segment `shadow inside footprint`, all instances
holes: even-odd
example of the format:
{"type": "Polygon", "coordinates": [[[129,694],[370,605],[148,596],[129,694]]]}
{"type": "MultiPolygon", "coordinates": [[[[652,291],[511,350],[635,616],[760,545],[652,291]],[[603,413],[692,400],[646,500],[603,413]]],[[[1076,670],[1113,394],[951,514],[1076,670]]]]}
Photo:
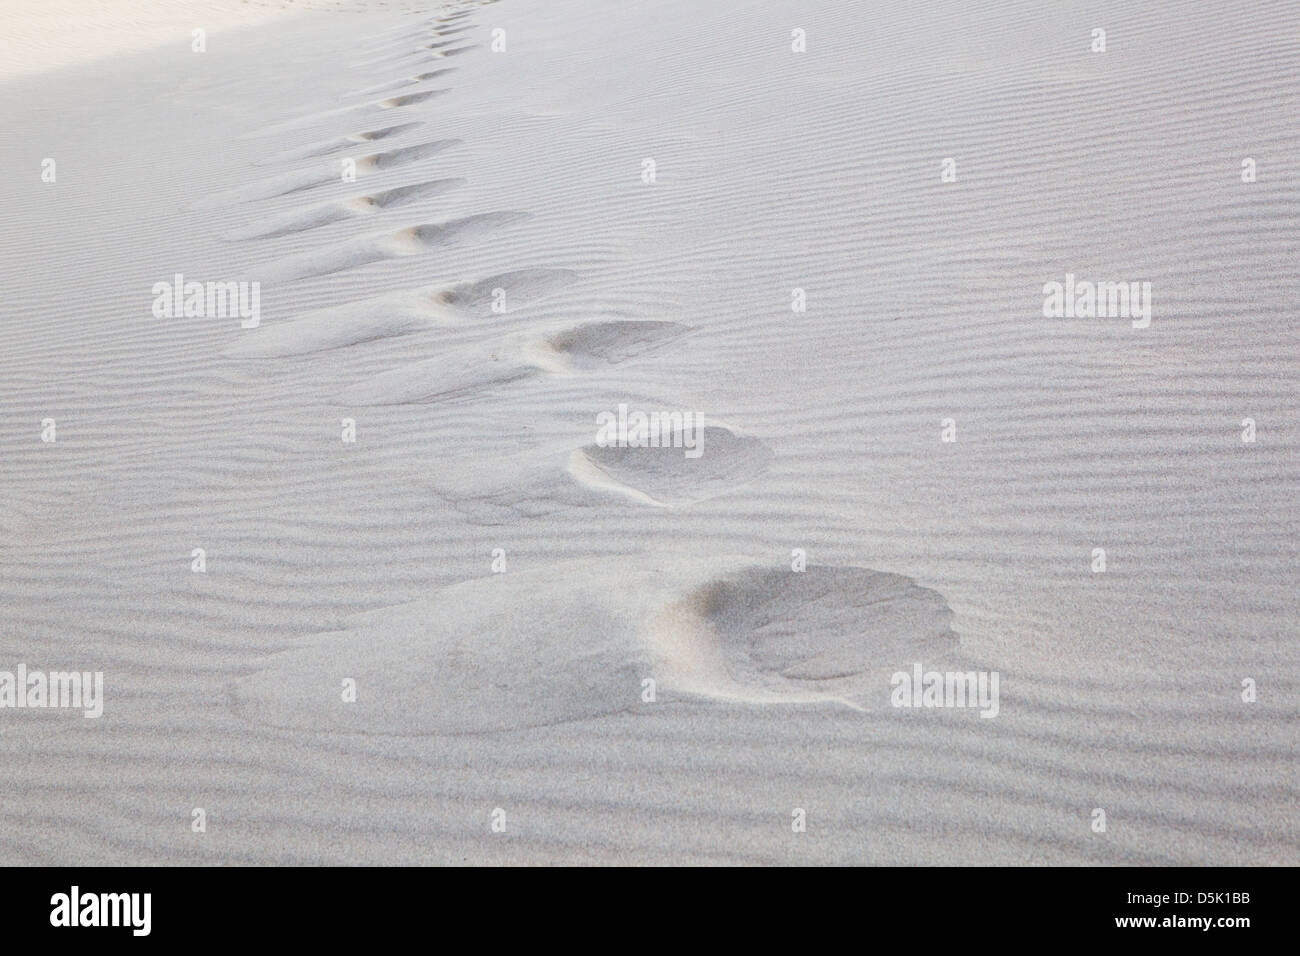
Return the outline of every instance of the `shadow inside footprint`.
{"type": "Polygon", "coordinates": [[[236,240],[273,238],[313,229],[380,210],[399,207],[427,198],[431,198],[466,183],[465,179],[449,178],[398,187],[289,213],[262,221],[253,226],[227,234],[227,239],[236,240]]]}
{"type": "Polygon", "coordinates": [[[394,233],[361,237],[332,247],[289,256],[264,266],[261,274],[266,280],[288,281],[325,275],[388,259],[416,255],[440,246],[481,241],[497,229],[530,218],[530,214],[521,212],[499,212],[475,215],[436,224],[426,224],[407,228],[394,233]]]}
{"type": "Polygon", "coordinates": [[[430,303],[436,307],[452,311],[466,318],[488,318],[496,314],[507,314],[520,306],[545,296],[575,281],[578,273],[562,269],[535,268],[498,274],[473,282],[462,283],[434,293],[430,303]]]}
{"type": "Polygon", "coordinates": [[[591,444],[575,452],[570,462],[570,474],[587,484],[623,492],[647,503],[662,505],[686,504],[727,493],[760,475],[774,456],[771,450],[758,439],[740,435],[723,426],[695,424],[703,420],[693,414],[688,422],[682,412],[683,425],[668,428],[655,439],[659,446],[643,445],[591,444]]]}
{"type": "Polygon", "coordinates": [[[953,612],[942,595],[904,576],[857,567],[810,566],[800,574],[785,568],[744,568],[708,582],[657,615],[651,628],[665,682],[678,691],[711,697],[766,702],[799,702],[834,696],[856,706],[883,706],[889,699],[891,673],[910,664],[951,652],[959,643],[951,627],[953,612]]]}
{"type": "Polygon", "coordinates": [[[401,165],[430,157],[462,142],[458,139],[446,139],[396,148],[364,157],[357,162],[358,167],[364,167],[379,170],[394,168],[401,165]]]}
{"type": "Polygon", "coordinates": [[[375,142],[396,136],[422,125],[418,122],[409,122],[347,135],[295,148],[255,161],[254,165],[262,166],[330,155],[337,152],[353,148],[361,143],[375,142]]]}
{"type": "Polygon", "coordinates": [[[382,109],[391,109],[418,104],[436,96],[446,94],[448,90],[433,90],[399,95],[379,101],[375,105],[382,109]]]}
{"type": "Polygon", "coordinates": [[[576,370],[589,371],[621,363],[636,356],[659,347],[689,331],[690,327],[676,322],[652,320],[628,320],[587,323],[556,334],[545,340],[545,347],[565,359],[569,367],[576,370]]]}

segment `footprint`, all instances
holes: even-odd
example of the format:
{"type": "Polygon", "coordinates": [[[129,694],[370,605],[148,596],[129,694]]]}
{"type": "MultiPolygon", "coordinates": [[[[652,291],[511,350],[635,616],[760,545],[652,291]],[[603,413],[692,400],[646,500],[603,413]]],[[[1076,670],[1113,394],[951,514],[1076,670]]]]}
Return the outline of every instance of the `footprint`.
{"type": "Polygon", "coordinates": [[[348,94],[344,94],[343,99],[352,96],[371,96],[398,90],[414,85],[419,81],[409,77],[384,83],[348,94]]]}
{"type": "MultiPolygon", "coordinates": [[[[604,447],[594,443],[572,452],[568,464],[569,473],[580,482],[591,487],[622,493],[644,503],[663,506],[688,504],[727,493],[760,476],[774,456],[770,449],[757,439],[741,435],[724,426],[705,423],[700,428],[686,428],[684,415],[681,422],[660,440],[664,447],[604,447]]],[[[643,411],[677,411],[665,407],[643,411]]],[[[692,425],[701,420],[692,413],[692,425]]]]}
{"type": "Polygon", "coordinates": [[[478,48],[480,44],[470,44],[452,49],[448,47],[452,44],[461,42],[464,37],[438,43],[423,45],[404,53],[386,53],[351,63],[349,68],[364,70],[380,68],[408,68],[413,64],[426,60],[431,57],[444,57],[468,50],[478,48]]]}
{"type": "MultiPolygon", "coordinates": [[[[192,204],[191,209],[198,210],[225,206],[231,204],[271,199],[312,189],[328,184],[342,182],[342,167],[339,161],[317,165],[309,169],[285,173],[257,183],[205,197],[192,204]]],[[[357,159],[355,165],[358,173],[394,168],[432,156],[461,143],[459,139],[448,139],[396,148],[357,159]]]]}
{"type": "Polygon", "coordinates": [[[456,186],[464,184],[468,181],[458,177],[439,180],[391,188],[360,197],[355,201],[371,208],[384,209],[400,207],[427,197],[439,195],[456,186]]]}
{"type": "Polygon", "coordinates": [[[353,197],[306,210],[296,211],[261,221],[253,226],[229,233],[226,238],[233,241],[276,237],[309,230],[335,222],[366,215],[381,210],[400,207],[427,198],[439,195],[466,183],[465,179],[449,178],[385,190],[365,195],[353,197]]]}
{"type": "Polygon", "coordinates": [[[436,155],[453,146],[461,144],[462,140],[453,138],[397,148],[363,157],[356,162],[358,171],[365,169],[383,170],[397,167],[436,155]]]}
{"type": "Polygon", "coordinates": [[[890,670],[955,647],[950,610],[941,595],[899,575],[852,567],[810,567],[803,573],[765,568],[737,558],[684,559],[666,555],[657,565],[645,559],[604,559],[498,574],[443,587],[423,600],[353,616],[344,630],[315,635],[293,650],[270,655],[258,670],[231,687],[232,708],[239,717],[256,724],[311,732],[393,735],[452,735],[503,732],[643,711],[644,679],[655,679],[659,703],[688,700],[718,706],[846,705],[859,710],[888,705],[890,670]],[[339,706],[339,688],[346,677],[361,691],[354,702],[339,706]]]}
{"type": "Polygon", "coordinates": [[[385,83],[359,91],[351,95],[362,96],[369,96],[392,91],[437,78],[442,75],[452,72],[457,68],[449,67],[385,83]]]}
{"type": "Polygon", "coordinates": [[[423,404],[451,400],[538,375],[542,369],[523,358],[513,343],[478,345],[450,351],[431,359],[413,363],[373,376],[346,389],[334,399],[334,403],[347,407],[423,404]]]}
{"type": "MultiPolygon", "coordinates": [[[[564,447],[551,443],[511,454],[485,456],[441,455],[429,464],[430,493],[438,509],[457,514],[468,524],[491,527],[511,527],[533,518],[570,513],[578,509],[598,508],[608,511],[612,502],[606,492],[573,481],[562,466],[564,447]]],[[[517,421],[486,422],[483,427],[499,427],[503,435],[518,427],[517,421]]]]}
{"type": "Polygon", "coordinates": [[[427,330],[436,324],[438,316],[422,298],[407,290],[320,310],[300,319],[277,325],[262,325],[254,330],[242,330],[236,341],[222,352],[227,357],[242,359],[265,359],[312,355],[330,350],[427,330]]]}
{"type": "Polygon", "coordinates": [[[336,138],[287,151],[256,161],[254,165],[268,165],[319,157],[350,149],[360,144],[386,139],[423,125],[419,122],[410,122],[336,138]]]}
{"type": "Polygon", "coordinates": [[[467,45],[438,51],[431,54],[432,56],[444,58],[448,58],[461,55],[470,51],[481,48],[481,44],[471,44],[467,45]]]}
{"type": "Polygon", "coordinates": [[[281,174],[269,179],[206,197],[191,204],[191,209],[198,210],[225,206],[235,203],[242,203],[275,198],[315,188],[328,183],[341,181],[341,167],[337,162],[308,169],[281,174]]]}
{"type": "Polygon", "coordinates": [[[446,94],[450,90],[432,90],[400,95],[378,101],[372,105],[385,110],[404,107],[424,102],[436,96],[446,94]]]}
{"type": "Polygon", "coordinates": [[[515,271],[494,275],[475,282],[463,283],[435,292],[433,302],[466,318],[490,318],[494,316],[493,305],[498,299],[496,290],[502,290],[501,299],[506,314],[523,305],[543,297],[571,283],[577,278],[577,274],[568,270],[538,268],[515,271]]]}
{"type": "Polygon", "coordinates": [[[904,576],[856,567],[810,566],[800,574],[785,568],[744,568],[705,583],[655,614],[648,628],[662,681],[677,692],[718,699],[763,703],[796,703],[835,698],[858,708],[884,706],[890,695],[889,677],[900,667],[951,652],[959,643],[951,628],[953,613],[941,595],[904,576]]]}
{"type": "Polygon", "coordinates": [[[270,656],[260,671],[236,683],[231,694],[236,714],[257,724],[308,731],[398,735],[487,733],[543,726],[615,713],[639,706],[642,679],[651,672],[648,649],[638,646],[636,627],[638,598],[594,573],[585,581],[563,580],[553,571],[490,576],[444,588],[431,599],[358,616],[346,632],[318,635],[304,647],[270,656]],[[370,690],[345,707],[338,704],[338,688],[345,677],[370,690]]]}
{"type": "Polygon", "coordinates": [[[478,241],[501,228],[530,218],[530,214],[522,212],[497,212],[470,216],[437,224],[424,224],[389,233],[362,237],[321,250],[315,250],[290,256],[267,265],[262,271],[263,281],[289,281],[328,274],[382,260],[421,254],[433,248],[459,243],[478,241]]]}
{"type": "MultiPolygon", "coordinates": [[[[242,333],[236,343],[225,350],[226,356],[242,358],[273,358],[305,355],[411,333],[439,325],[457,322],[477,313],[465,312],[459,293],[449,299],[446,287],[427,287],[420,289],[408,290],[333,307],[284,324],[260,326],[257,330],[242,333]]],[[[510,301],[514,308],[574,281],[577,274],[564,270],[533,269],[493,276],[478,283],[463,283],[453,289],[483,288],[484,303],[490,302],[491,289],[499,287],[509,288],[510,301]]],[[[490,315],[490,306],[484,305],[483,314],[490,315]]]]}
{"type": "Polygon", "coordinates": [[[642,320],[590,322],[549,336],[538,345],[538,350],[552,359],[550,367],[559,366],[570,372],[596,370],[625,362],[644,353],[657,349],[690,331],[690,326],[670,321],[642,320]]]}
{"type": "MultiPolygon", "coordinates": [[[[390,100],[377,101],[372,103],[340,106],[324,110],[319,110],[263,127],[238,136],[239,140],[250,140],[283,133],[296,131],[305,127],[315,125],[333,117],[388,110],[396,106],[413,105],[433,96],[449,92],[449,90],[435,90],[409,96],[420,99],[411,99],[406,102],[393,104],[390,100]]],[[[437,57],[442,54],[429,54],[437,57]]]]}
{"type": "Polygon", "coordinates": [[[574,374],[589,368],[624,361],[664,340],[665,336],[682,334],[687,327],[671,323],[612,322],[594,323],[541,340],[533,333],[525,333],[457,349],[423,361],[408,364],[357,383],[340,393],[334,402],[347,407],[416,404],[451,401],[464,396],[544,374],[574,374]],[[585,342],[586,351],[572,352],[554,346],[554,340],[585,342]],[[649,330],[627,328],[642,325],[671,327],[649,330]],[[574,363],[575,355],[593,364],[574,363]]]}

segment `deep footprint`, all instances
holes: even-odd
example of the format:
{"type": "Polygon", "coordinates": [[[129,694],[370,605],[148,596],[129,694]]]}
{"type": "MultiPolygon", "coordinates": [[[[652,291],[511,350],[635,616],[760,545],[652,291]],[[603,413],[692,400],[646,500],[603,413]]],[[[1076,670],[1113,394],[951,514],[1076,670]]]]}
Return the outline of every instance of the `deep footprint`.
{"type": "MultiPolygon", "coordinates": [[[[342,183],[342,167],[339,161],[319,165],[309,169],[287,173],[244,187],[205,197],[192,204],[191,208],[197,210],[217,207],[238,203],[270,199],[297,193],[334,183],[342,183]]],[[[355,165],[358,175],[371,171],[395,168],[433,156],[461,142],[457,139],[447,139],[386,150],[357,159],[355,165]]]]}
{"type": "Polygon", "coordinates": [[[890,671],[954,649],[951,611],[941,595],[899,575],[855,567],[810,567],[803,573],[760,566],[739,558],[685,559],[667,554],[661,561],[606,559],[485,577],[442,588],[425,600],[353,616],[346,630],[317,634],[297,649],[270,656],[255,674],[237,681],[230,694],[236,714],[253,723],[312,732],[405,735],[482,734],[637,712],[671,701],[753,706],[814,705],[870,710],[888,707],[890,671]],[[339,689],[344,678],[356,681],[357,700],[341,705],[339,689]],[[658,703],[648,705],[641,699],[647,677],[657,684],[658,703]]]}
{"type": "Polygon", "coordinates": [[[377,101],[374,105],[384,110],[404,107],[424,102],[436,96],[447,94],[448,90],[432,90],[400,95],[377,101]]]}
{"type": "Polygon", "coordinates": [[[314,158],[331,154],[356,147],[357,145],[386,139],[423,125],[419,122],[410,122],[335,138],[333,139],[290,150],[256,161],[254,165],[268,165],[314,158]]]}
{"type": "Polygon", "coordinates": [[[490,318],[495,315],[506,314],[523,305],[545,296],[575,281],[577,274],[569,270],[555,269],[527,269],[498,274],[474,282],[462,283],[433,293],[432,301],[435,305],[452,311],[466,318],[490,318]],[[502,312],[493,312],[493,305],[499,300],[502,312]]]}
{"type": "Polygon", "coordinates": [[[661,442],[661,447],[602,446],[591,444],[572,452],[568,466],[571,476],[588,486],[621,493],[648,504],[661,505],[683,505],[728,493],[762,474],[774,456],[771,450],[758,439],[741,435],[724,426],[706,424],[699,428],[679,428],[661,442]],[[698,456],[690,446],[698,442],[698,456]]]}
{"type": "Polygon", "coordinates": [[[899,668],[953,651],[959,642],[951,629],[953,613],[942,596],[904,576],[856,567],[809,566],[802,573],[786,568],[745,568],[706,583],[657,614],[649,629],[658,654],[658,669],[666,683],[678,691],[714,698],[764,702],[811,702],[829,696],[860,707],[882,707],[889,700],[889,676],[899,668]]]}
{"type": "Polygon", "coordinates": [[[687,328],[674,323],[638,322],[593,323],[543,339],[523,333],[455,350],[382,373],[346,389],[334,401],[347,407],[430,403],[450,400],[544,374],[570,375],[628,360],[671,336],[682,334],[687,328]],[[554,346],[554,341],[578,345],[581,351],[568,351],[554,346]],[[642,325],[653,327],[648,330],[634,328],[642,325]]]}
{"type": "Polygon", "coordinates": [[[246,229],[232,232],[225,238],[235,241],[250,239],[272,238],[313,229],[335,222],[359,217],[382,210],[404,206],[419,200],[439,195],[466,183],[465,179],[449,178],[389,189],[271,218],[246,229]]]}
{"type": "Polygon", "coordinates": [[[449,67],[381,84],[359,91],[352,95],[363,96],[376,95],[397,90],[436,78],[453,71],[457,68],[449,67]]]}
{"type": "Polygon", "coordinates": [[[670,321],[646,320],[628,320],[622,321],[592,322],[551,335],[540,344],[540,348],[549,353],[565,368],[571,371],[593,371],[625,362],[644,353],[657,349],[689,332],[690,326],[670,321]]]}
{"type": "Polygon", "coordinates": [[[262,272],[264,279],[274,281],[288,281],[329,274],[383,260],[417,255],[438,247],[459,243],[479,241],[498,229],[530,218],[530,214],[522,212],[496,212],[471,216],[436,224],[423,224],[392,233],[363,237],[322,250],[317,250],[288,257],[266,266],[262,272]]]}

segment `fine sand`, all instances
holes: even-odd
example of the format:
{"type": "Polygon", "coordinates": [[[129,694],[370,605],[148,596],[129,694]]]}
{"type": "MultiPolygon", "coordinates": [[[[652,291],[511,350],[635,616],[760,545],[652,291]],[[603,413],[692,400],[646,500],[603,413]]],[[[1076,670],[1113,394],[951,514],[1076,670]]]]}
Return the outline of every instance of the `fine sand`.
{"type": "Polygon", "coordinates": [[[1300,7],[1293,3],[754,0],[267,3],[1,2],[0,99],[0,670],[103,671],[103,717],[61,709],[0,708],[0,864],[503,863],[1278,864],[1298,862],[1300,342],[1296,278],[1300,241],[1300,7]],[[1000,676],[998,710],[892,707],[891,675],[917,665],[1000,676]],[[1151,283],[1151,318],[1044,316],[1044,285],[1078,279],[1151,283]],[[155,283],[260,282],[259,315],[155,315],[155,283]],[[621,410],[691,414],[700,449],[611,446],[598,430],[621,410]]]}

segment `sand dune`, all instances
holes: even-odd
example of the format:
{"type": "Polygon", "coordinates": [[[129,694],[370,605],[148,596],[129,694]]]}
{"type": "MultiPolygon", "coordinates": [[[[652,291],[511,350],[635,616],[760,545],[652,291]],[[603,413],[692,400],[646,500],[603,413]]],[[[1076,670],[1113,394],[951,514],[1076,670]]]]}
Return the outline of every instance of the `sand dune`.
{"type": "Polygon", "coordinates": [[[363,4],[156,4],[151,13],[117,0],[101,5],[102,50],[87,40],[91,21],[17,8],[0,86],[6,112],[0,371],[0,665],[104,671],[104,717],[0,708],[0,861],[7,863],[494,863],[1293,864],[1300,860],[1296,773],[1300,327],[1296,312],[1299,9],[1255,0],[1045,5],[1022,0],[619,5],[594,16],[588,0],[363,4]],[[890,679],[913,668],[1000,674],[999,711],[895,706],[890,679]],[[151,287],[178,274],[197,282],[260,282],[260,317],[151,312],[151,287]],[[699,417],[702,451],[604,442],[598,422],[621,411],[699,417]],[[1080,283],[1150,283],[1150,321],[1081,306],[1080,283]],[[1070,287],[1070,311],[1045,316],[1046,284],[1070,287]],[[211,21],[206,53],[189,46],[197,16],[211,21]],[[210,830],[190,833],[190,810],[202,806],[210,830]],[[807,833],[791,832],[791,809],[807,810],[807,833]]]}

